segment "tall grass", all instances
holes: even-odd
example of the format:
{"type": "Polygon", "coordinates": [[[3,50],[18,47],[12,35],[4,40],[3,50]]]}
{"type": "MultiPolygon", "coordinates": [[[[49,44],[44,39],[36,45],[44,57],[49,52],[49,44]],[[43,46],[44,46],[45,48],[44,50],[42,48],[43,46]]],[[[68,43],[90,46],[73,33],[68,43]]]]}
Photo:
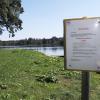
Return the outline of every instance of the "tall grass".
{"type": "MultiPolygon", "coordinates": [[[[1,49],[0,52],[0,100],[80,100],[81,94],[81,72],[71,71],[64,70],[63,65],[64,61],[63,58],[59,57],[51,57],[45,56],[45,55],[35,51],[23,50],[9,50],[1,49]]],[[[95,73],[91,73],[90,87],[90,100],[100,100],[100,84],[99,86],[100,80],[99,75],[95,73]]]]}

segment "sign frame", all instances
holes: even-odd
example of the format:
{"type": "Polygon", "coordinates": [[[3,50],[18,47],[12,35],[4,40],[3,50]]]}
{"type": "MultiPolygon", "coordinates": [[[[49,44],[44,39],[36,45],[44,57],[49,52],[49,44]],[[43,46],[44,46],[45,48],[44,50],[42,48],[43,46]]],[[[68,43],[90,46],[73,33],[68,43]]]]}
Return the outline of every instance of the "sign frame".
{"type": "Polygon", "coordinates": [[[66,22],[69,21],[80,20],[93,19],[100,19],[100,17],[81,17],[83,18],[78,18],[64,19],[63,21],[63,25],[64,39],[64,69],[71,70],[84,71],[94,71],[95,72],[99,70],[87,70],[83,69],[85,70],[81,69],[69,69],[67,65],[67,47],[68,45],[67,41],[68,43],[66,36],[67,38],[67,33],[68,35],[67,30],[67,26],[66,22]]]}

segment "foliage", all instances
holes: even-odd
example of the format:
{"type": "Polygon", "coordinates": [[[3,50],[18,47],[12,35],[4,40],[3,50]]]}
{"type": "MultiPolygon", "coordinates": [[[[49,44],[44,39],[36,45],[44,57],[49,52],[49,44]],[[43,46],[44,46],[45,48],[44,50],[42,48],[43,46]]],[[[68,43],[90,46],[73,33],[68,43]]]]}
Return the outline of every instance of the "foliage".
{"type": "Polygon", "coordinates": [[[63,46],[63,38],[56,38],[55,41],[53,36],[52,38],[48,39],[35,39],[33,38],[32,40],[32,38],[20,40],[16,40],[6,41],[0,41],[0,46],[63,46]],[[44,41],[45,41],[45,42],[44,43],[44,41]]]}
{"type": "Polygon", "coordinates": [[[46,74],[48,75],[43,75],[35,76],[38,78],[36,80],[41,82],[52,83],[57,83],[58,79],[56,78],[57,77],[51,74],[46,74]]]}
{"type": "MultiPolygon", "coordinates": [[[[81,74],[80,73],[76,71],[74,72],[70,71],[70,72],[74,74],[69,77],[69,71],[63,69],[64,63],[64,61],[62,57],[50,57],[46,56],[43,54],[35,51],[23,50],[10,50],[0,49],[0,100],[80,100],[81,92],[81,80],[78,78],[73,76],[77,73],[77,75],[81,76],[81,74]],[[35,76],[42,76],[45,75],[44,78],[48,77],[50,76],[49,80],[53,79],[50,77],[54,76],[57,81],[58,82],[41,82],[36,80],[37,77],[35,76]]],[[[90,100],[100,100],[100,75],[95,73],[90,73],[91,77],[90,82],[90,100]]]]}
{"type": "Polygon", "coordinates": [[[21,31],[22,27],[22,22],[19,17],[20,14],[23,13],[23,7],[21,5],[21,0],[0,0],[0,33],[2,33],[5,26],[6,28],[10,33],[10,35],[8,35],[13,37],[14,36],[14,32],[15,32],[20,29],[21,31]]]}
{"type": "Polygon", "coordinates": [[[70,79],[81,79],[81,73],[76,71],[67,71],[63,74],[65,74],[65,78],[70,79]]]}
{"type": "Polygon", "coordinates": [[[7,89],[7,85],[5,84],[0,84],[0,89],[7,89]]]}

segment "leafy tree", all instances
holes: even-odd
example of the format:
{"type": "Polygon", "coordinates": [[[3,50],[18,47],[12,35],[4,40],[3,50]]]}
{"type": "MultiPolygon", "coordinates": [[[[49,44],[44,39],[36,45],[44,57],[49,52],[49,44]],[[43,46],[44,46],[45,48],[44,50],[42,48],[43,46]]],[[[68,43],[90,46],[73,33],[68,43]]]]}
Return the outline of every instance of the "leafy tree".
{"type": "Polygon", "coordinates": [[[15,32],[18,30],[21,30],[22,28],[22,21],[19,17],[19,15],[23,13],[24,11],[22,6],[21,5],[21,0],[0,0],[0,34],[2,34],[5,27],[10,34],[8,35],[13,37],[15,32]]]}

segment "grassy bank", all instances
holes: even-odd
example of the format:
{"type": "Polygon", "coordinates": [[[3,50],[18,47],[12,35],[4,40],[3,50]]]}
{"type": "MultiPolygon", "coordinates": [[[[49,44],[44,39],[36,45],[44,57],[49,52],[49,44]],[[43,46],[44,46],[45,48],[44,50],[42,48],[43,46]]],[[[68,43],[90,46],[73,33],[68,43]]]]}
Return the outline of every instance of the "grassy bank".
{"type": "MultiPolygon", "coordinates": [[[[59,57],[51,57],[45,56],[45,55],[35,51],[21,50],[7,50],[1,49],[0,52],[0,100],[80,100],[81,92],[81,74],[80,72],[64,71],[63,66],[63,58],[59,57]]],[[[91,73],[91,78],[90,82],[91,87],[90,92],[90,100],[100,100],[100,75],[95,73],[91,73]]]]}

